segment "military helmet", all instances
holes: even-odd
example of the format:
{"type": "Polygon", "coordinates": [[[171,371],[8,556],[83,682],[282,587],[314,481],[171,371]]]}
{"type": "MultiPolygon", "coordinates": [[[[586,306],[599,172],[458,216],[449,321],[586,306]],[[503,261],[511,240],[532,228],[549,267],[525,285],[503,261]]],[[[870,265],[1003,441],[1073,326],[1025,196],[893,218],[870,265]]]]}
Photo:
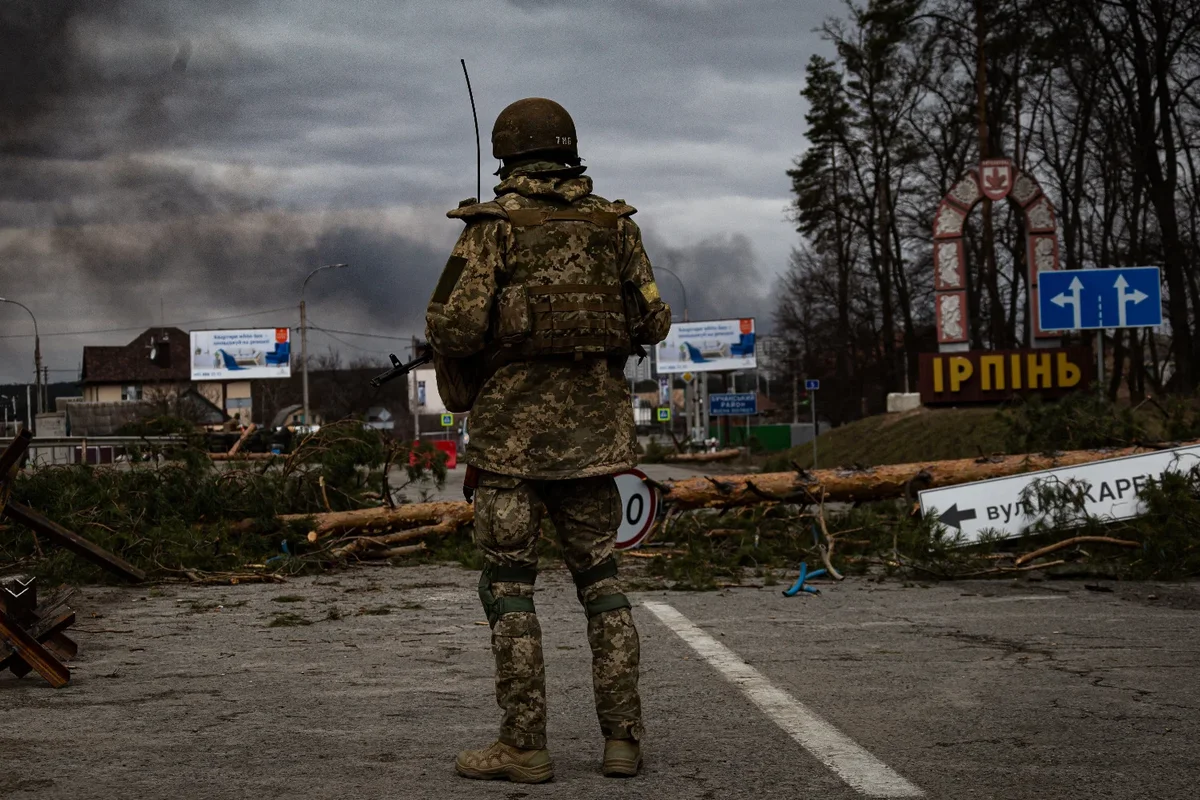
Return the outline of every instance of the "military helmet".
{"type": "Polygon", "coordinates": [[[492,133],[493,156],[498,159],[510,159],[546,151],[566,152],[573,158],[578,159],[576,130],[572,118],[562,106],[551,100],[543,98],[525,98],[509,105],[497,117],[492,133]]]}

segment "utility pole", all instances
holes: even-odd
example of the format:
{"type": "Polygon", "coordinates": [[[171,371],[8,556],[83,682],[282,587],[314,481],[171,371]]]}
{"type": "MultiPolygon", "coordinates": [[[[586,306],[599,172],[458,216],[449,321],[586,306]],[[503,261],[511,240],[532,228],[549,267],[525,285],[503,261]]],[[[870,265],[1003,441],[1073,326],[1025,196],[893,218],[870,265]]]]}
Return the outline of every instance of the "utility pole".
{"type": "Polygon", "coordinates": [[[312,270],[305,279],[302,285],[300,308],[301,336],[302,351],[301,355],[302,365],[302,387],[303,421],[306,431],[311,429],[309,410],[308,368],[307,349],[307,327],[305,293],[308,281],[318,272],[329,269],[339,269],[349,267],[348,263],[323,265],[312,270]]]}
{"type": "MultiPolygon", "coordinates": [[[[2,297],[0,297],[0,303],[7,303],[21,307],[30,315],[34,325],[35,343],[35,384],[37,388],[36,394],[38,402],[38,414],[42,409],[42,369],[40,347],[40,337],[36,318],[32,311],[26,306],[20,302],[2,297]]],[[[28,396],[27,399],[27,424],[31,416],[28,412],[28,396]]],[[[32,433],[32,424],[30,428],[32,433]]]]}

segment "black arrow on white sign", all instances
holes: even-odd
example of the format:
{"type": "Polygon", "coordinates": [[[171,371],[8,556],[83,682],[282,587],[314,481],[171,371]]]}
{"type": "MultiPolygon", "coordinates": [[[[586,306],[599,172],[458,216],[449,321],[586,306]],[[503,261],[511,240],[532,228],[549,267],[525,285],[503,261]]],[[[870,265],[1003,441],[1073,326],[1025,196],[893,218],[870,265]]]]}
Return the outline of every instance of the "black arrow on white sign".
{"type": "Polygon", "coordinates": [[[962,527],[961,522],[976,519],[977,515],[975,509],[964,509],[960,511],[955,503],[946,511],[939,516],[939,522],[945,525],[961,531],[962,527]]]}

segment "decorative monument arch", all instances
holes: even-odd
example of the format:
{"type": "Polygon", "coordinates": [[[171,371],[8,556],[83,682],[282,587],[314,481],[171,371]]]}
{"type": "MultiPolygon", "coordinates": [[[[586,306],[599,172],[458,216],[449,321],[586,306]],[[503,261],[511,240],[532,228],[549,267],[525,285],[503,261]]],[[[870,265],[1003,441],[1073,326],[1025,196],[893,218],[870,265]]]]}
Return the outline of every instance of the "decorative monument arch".
{"type": "Polygon", "coordinates": [[[1032,176],[1015,169],[1010,159],[982,160],[979,167],[970,169],[943,198],[938,207],[933,225],[935,284],[935,305],[939,352],[958,352],[969,350],[967,275],[963,236],[965,220],[975,206],[986,197],[994,201],[1006,199],[1024,214],[1029,293],[1028,318],[1031,326],[1033,347],[1056,347],[1062,332],[1041,330],[1038,316],[1037,287],[1039,273],[1060,268],[1055,212],[1052,203],[1032,176]]]}

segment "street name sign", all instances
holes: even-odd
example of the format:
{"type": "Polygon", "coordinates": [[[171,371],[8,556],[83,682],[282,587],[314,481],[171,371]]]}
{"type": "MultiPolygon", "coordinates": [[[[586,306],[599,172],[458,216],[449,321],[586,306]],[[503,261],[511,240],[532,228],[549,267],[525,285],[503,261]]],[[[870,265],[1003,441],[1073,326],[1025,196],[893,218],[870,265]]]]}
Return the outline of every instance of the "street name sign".
{"type": "Polygon", "coordinates": [[[1158,267],[1141,267],[1054,271],[1042,272],[1038,277],[1039,320],[1042,330],[1079,330],[1158,326],[1163,325],[1160,271],[1158,267]]]}
{"type": "Polygon", "coordinates": [[[984,531],[997,531],[1008,537],[1022,536],[1037,522],[1045,519],[1050,512],[1036,507],[1036,497],[1023,498],[1026,489],[1039,481],[1049,484],[1069,484],[1084,492],[1082,509],[1089,517],[1116,520],[1136,517],[1145,510],[1138,492],[1167,472],[1185,473],[1200,464],[1200,444],[1184,447],[953,486],[924,490],[919,493],[922,514],[927,517],[934,514],[944,528],[962,533],[965,545],[978,541],[984,531]]]}
{"type": "Polygon", "coordinates": [[[756,402],[757,398],[755,393],[722,393],[722,394],[709,394],[709,415],[714,416],[738,416],[753,415],[757,413],[756,402]]]}

